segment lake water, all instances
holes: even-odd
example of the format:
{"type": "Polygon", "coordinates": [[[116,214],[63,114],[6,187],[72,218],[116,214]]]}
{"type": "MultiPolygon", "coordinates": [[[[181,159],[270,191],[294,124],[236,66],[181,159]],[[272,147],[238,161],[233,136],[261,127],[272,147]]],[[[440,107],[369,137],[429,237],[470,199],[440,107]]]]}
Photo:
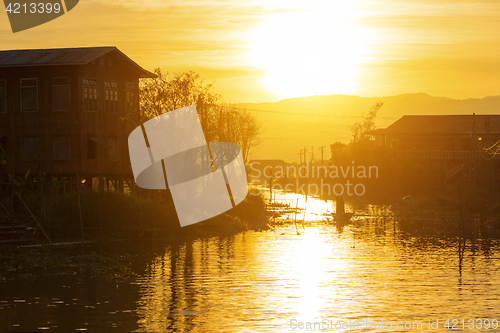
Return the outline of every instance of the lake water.
{"type": "MultiPolygon", "coordinates": [[[[500,244],[497,240],[480,239],[473,243],[468,242],[462,255],[456,240],[417,236],[401,232],[389,208],[376,206],[346,207],[361,215],[344,227],[337,227],[326,214],[336,211],[333,203],[307,198],[307,211],[289,215],[289,222],[263,232],[249,231],[229,237],[215,237],[166,246],[144,256],[139,277],[119,283],[92,280],[81,283],[69,277],[53,277],[0,284],[0,331],[25,332],[29,331],[156,332],[290,332],[305,331],[308,323],[322,322],[309,331],[432,332],[448,330],[444,326],[449,318],[458,330],[474,332],[483,331],[500,332],[500,244]]],[[[305,208],[305,197],[289,195],[277,199],[305,208]]]]}

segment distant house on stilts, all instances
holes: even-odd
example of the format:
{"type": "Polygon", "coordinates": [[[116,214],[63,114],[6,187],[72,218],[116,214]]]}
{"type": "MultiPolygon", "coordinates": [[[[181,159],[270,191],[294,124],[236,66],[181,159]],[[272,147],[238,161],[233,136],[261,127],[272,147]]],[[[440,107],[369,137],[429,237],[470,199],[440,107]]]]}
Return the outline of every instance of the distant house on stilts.
{"type": "Polygon", "coordinates": [[[0,51],[0,150],[6,163],[0,166],[0,178],[6,179],[7,175],[22,176],[30,169],[33,176],[43,174],[50,178],[66,179],[70,185],[81,178],[89,187],[93,184],[101,189],[112,185],[117,190],[124,190],[124,182],[134,181],[128,154],[127,139],[133,122],[137,127],[139,118],[139,79],[155,76],[141,67],[115,47],[77,48],[28,50],[0,51]]]}
{"type": "Polygon", "coordinates": [[[490,183],[500,178],[500,115],[473,115],[405,115],[387,128],[375,130],[370,133],[375,136],[375,143],[377,148],[389,152],[389,156],[397,163],[410,162],[418,165],[425,169],[439,173],[443,185],[461,179],[474,177],[480,180],[490,183]]]}

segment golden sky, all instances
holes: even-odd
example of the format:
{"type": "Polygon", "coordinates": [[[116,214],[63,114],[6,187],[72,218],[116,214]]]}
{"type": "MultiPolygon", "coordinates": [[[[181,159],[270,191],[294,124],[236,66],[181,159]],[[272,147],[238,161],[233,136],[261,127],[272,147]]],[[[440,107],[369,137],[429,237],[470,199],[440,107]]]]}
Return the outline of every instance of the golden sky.
{"type": "Polygon", "coordinates": [[[285,98],[314,95],[345,94],[364,96],[384,96],[416,92],[455,98],[481,97],[500,94],[500,1],[420,0],[403,1],[367,0],[306,0],[219,0],[211,1],[191,0],[177,1],[143,0],[82,0],[71,12],[49,23],[15,34],[11,32],[6,13],[0,13],[0,49],[10,49],[97,46],[116,46],[145,68],[151,70],[158,66],[167,71],[193,70],[201,74],[207,83],[215,82],[216,91],[230,101],[243,102],[276,101],[285,98]]]}

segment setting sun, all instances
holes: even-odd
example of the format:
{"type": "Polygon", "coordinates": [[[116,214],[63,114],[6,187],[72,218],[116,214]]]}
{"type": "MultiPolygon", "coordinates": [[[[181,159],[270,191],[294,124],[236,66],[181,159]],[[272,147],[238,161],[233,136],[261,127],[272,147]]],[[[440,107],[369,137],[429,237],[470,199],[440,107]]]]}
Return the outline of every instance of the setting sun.
{"type": "Polygon", "coordinates": [[[260,82],[265,89],[282,98],[338,93],[347,94],[356,92],[360,65],[368,60],[370,40],[373,40],[373,30],[355,24],[355,19],[360,18],[363,12],[349,4],[337,2],[333,3],[325,2],[312,2],[305,8],[300,8],[266,15],[258,25],[249,32],[249,47],[248,60],[251,65],[263,70],[264,74],[260,82]]]}

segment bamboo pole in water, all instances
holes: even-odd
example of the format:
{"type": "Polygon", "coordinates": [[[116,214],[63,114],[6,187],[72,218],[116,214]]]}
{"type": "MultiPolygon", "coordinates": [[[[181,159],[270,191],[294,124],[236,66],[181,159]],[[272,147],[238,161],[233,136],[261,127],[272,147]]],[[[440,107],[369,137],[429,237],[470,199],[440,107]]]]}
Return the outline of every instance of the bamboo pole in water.
{"type": "Polygon", "coordinates": [[[82,246],[84,246],[85,242],[84,238],[83,221],[81,205],[81,198],[80,193],[81,179],[79,173],[78,175],[77,173],[76,178],[77,195],[78,201],[79,214],[81,231],[82,242],[82,246]]]}
{"type": "Polygon", "coordinates": [[[12,218],[12,214],[10,214],[10,213],[4,205],[0,202],[0,206],[4,209],[9,216],[10,217],[12,218]]]}
{"type": "Polygon", "coordinates": [[[295,214],[294,223],[296,228],[296,232],[299,236],[300,232],[299,234],[296,222],[297,215],[298,205],[298,199],[297,197],[296,202],[295,214]]]}
{"type": "Polygon", "coordinates": [[[14,192],[23,204],[25,208],[26,208],[32,217],[33,218],[40,229],[49,242],[52,244],[52,242],[48,236],[45,232],[40,224],[34,215],[28,207],[24,201],[21,197],[17,192],[14,192]]]}

